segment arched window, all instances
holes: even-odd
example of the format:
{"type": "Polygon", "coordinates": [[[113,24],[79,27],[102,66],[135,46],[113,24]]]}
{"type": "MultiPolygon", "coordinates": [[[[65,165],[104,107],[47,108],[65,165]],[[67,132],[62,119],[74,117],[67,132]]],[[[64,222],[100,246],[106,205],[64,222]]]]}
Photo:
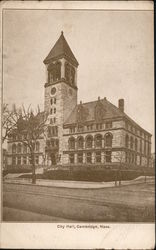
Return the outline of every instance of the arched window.
{"type": "Polygon", "coordinates": [[[17,153],[21,153],[22,149],[22,147],[20,143],[17,145],[17,153]]]}
{"type": "Polygon", "coordinates": [[[92,136],[88,136],[86,139],[86,148],[92,148],[93,141],[93,137],[92,136]]]}
{"type": "Polygon", "coordinates": [[[39,152],[40,150],[40,143],[38,142],[36,142],[36,151],[39,152]]]}
{"type": "Polygon", "coordinates": [[[135,151],[137,151],[138,147],[138,142],[136,137],[135,142],[135,151]]]}
{"type": "Polygon", "coordinates": [[[105,135],[105,146],[112,147],[112,138],[113,138],[112,134],[108,133],[105,135]]]}
{"type": "Polygon", "coordinates": [[[13,144],[12,147],[12,153],[16,153],[16,144],[13,144]]]}
{"type": "Polygon", "coordinates": [[[129,143],[129,137],[130,136],[126,135],[125,140],[125,145],[128,149],[129,143]]]}
{"type": "Polygon", "coordinates": [[[75,149],[75,139],[76,138],[73,137],[69,138],[69,149],[75,149]]]}
{"type": "Polygon", "coordinates": [[[80,147],[82,149],[83,148],[84,140],[82,136],[80,137],[78,137],[77,142],[77,146],[80,150],[80,147]]]}
{"type": "Polygon", "coordinates": [[[98,147],[102,147],[102,135],[98,134],[100,135],[96,135],[95,138],[95,146],[98,147]]]}

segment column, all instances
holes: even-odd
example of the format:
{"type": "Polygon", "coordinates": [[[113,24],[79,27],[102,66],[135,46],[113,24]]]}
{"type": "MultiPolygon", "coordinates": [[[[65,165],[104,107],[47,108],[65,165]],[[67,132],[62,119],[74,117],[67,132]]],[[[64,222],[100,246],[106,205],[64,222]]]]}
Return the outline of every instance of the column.
{"type": "Polygon", "coordinates": [[[92,163],[95,163],[95,152],[90,153],[92,154],[92,163]]]}
{"type": "Polygon", "coordinates": [[[103,150],[101,153],[101,163],[105,163],[105,155],[103,150]]]}
{"type": "Polygon", "coordinates": [[[83,163],[86,163],[86,153],[83,153],[83,163]]]}
{"type": "Polygon", "coordinates": [[[64,57],[61,61],[61,78],[65,78],[65,60],[64,57]]]}
{"type": "Polygon", "coordinates": [[[74,164],[77,164],[77,153],[75,153],[74,156],[74,164]]]}

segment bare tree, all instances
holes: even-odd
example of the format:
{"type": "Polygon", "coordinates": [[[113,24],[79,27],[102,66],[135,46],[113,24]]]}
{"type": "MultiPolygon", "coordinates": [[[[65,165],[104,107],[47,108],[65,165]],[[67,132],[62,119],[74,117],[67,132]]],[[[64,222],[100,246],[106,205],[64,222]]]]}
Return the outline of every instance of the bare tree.
{"type": "Polygon", "coordinates": [[[13,125],[10,131],[9,136],[18,136],[18,141],[22,142],[24,146],[25,145],[29,148],[31,165],[32,165],[32,183],[36,183],[35,162],[35,147],[37,140],[41,138],[46,132],[46,123],[48,115],[48,114],[44,112],[40,112],[40,111],[39,107],[35,113],[32,109],[30,111],[30,105],[27,111],[23,105],[22,108],[16,109],[15,107],[14,114],[13,125]]]}
{"type": "Polygon", "coordinates": [[[9,105],[4,103],[2,107],[2,143],[4,143],[8,138],[11,132],[17,125],[18,117],[16,111],[15,113],[16,108],[15,105],[13,105],[12,110],[9,110],[8,106],[9,105]]]}

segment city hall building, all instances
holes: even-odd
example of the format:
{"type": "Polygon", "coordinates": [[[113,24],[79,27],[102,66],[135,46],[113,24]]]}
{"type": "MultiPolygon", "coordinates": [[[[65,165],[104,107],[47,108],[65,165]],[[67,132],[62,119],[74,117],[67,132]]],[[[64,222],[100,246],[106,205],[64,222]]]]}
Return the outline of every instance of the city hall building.
{"type": "MultiPolygon", "coordinates": [[[[85,103],[81,102],[77,102],[78,87],[77,78],[77,69],[79,64],[71,50],[62,32],[58,40],[44,61],[46,72],[46,76],[44,88],[45,93],[44,102],[44,110],[49,113],[47,125],[47,134],[46,139],[43,135],[36,144],[35,153],[35,157],[36,165],[40,165],[56,167],[56,166],[81,168],[94,166],[96,169],[99,165],[100,168],[117,165],[121,164],[126,167],[143,166],[148,167],[151,154],[151,134],[141,127],[124,112],[124,99],[118,99],[118,107],[114,105],[105,97],[98,97],[97,100],[85,103]]],[[[22,145],[18,140],[18,136],[8,139],[8,166],[12,167],[25,166],[30,166],[29,156],[29,152],[26,146],[22,145]]]]}

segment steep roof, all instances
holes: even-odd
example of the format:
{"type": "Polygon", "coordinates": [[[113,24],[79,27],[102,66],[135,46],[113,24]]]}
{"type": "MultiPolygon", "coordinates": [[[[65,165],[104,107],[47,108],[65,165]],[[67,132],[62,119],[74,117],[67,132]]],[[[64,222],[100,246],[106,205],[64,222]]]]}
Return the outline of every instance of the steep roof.
{"type": "Polygon", "coordinates": [[[61,32],[61,34],[59,38],[52,49],[51,50],[47,57],[45,58],[44,63],[49,63],[50,60],[54,60],[63,56],[66,57],[72,61],[77,66],[78,66],[78,62],[75,57],[68,44],[63,34],[63,32],[61,32]]]}
{"type": "MultiPolygon", "coordinates": [[[[147,132],[150,136],[151,134],[140,126],[132,119],[125,113],[123,112],[117,107],[110,102],[105,98],[103,99],[101,99],[100,102],[103,106],[103,108],[105,111],[103,119],[121,118],[125,118],[130,121],[133,125],[138,127],[147,132]]],[[[87,110],[87,114],[86,117],[85,122],[94,122],[95,120],[95,108],[99,100],[96,101],[85,103],[82,104],[84,108],[85,109],[87,110]]],[[[64,125],[71,125],[77,123],[77,113],[79,105],[76,105],[76,106],[70,115],[65,122],[64,125]]]]}

